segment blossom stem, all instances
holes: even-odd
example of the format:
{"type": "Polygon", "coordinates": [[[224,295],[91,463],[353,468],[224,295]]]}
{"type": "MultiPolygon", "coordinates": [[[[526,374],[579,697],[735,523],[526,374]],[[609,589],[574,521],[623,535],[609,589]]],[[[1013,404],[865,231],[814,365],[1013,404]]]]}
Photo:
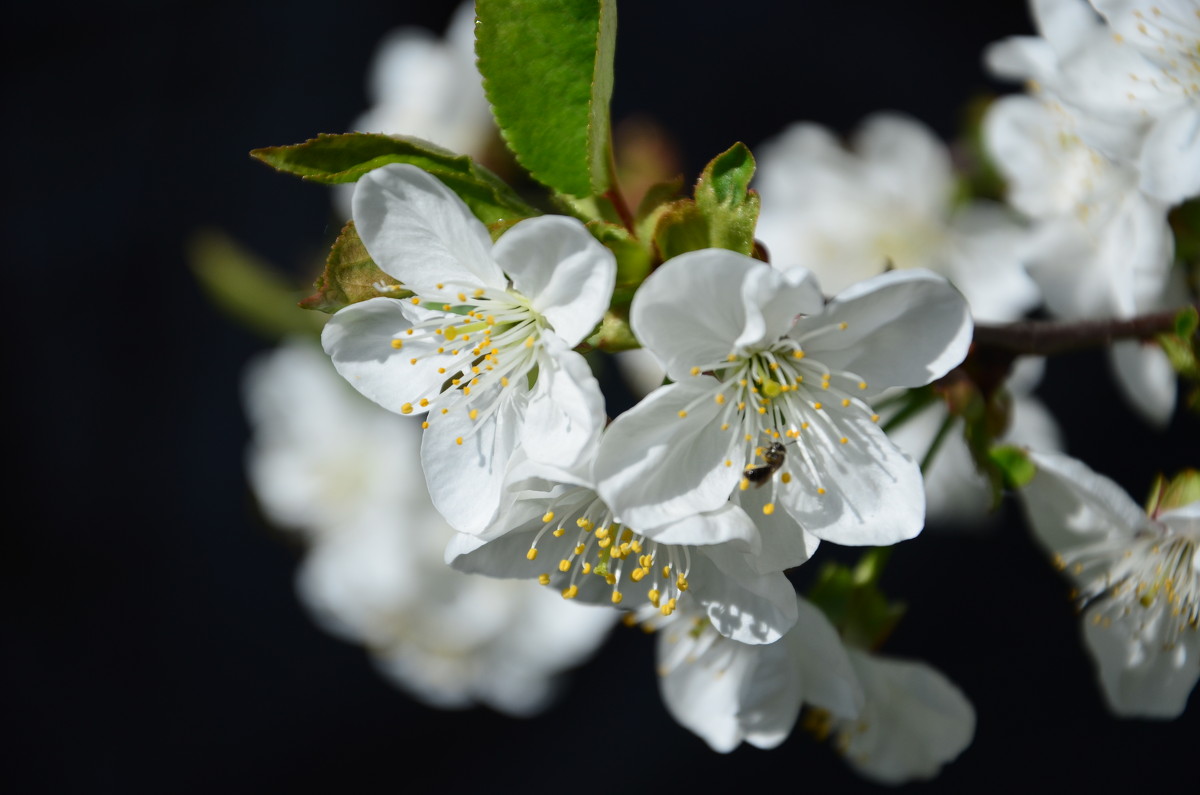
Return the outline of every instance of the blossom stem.
{"type": "Polygon", "coordinates": [[[1186,306],[1124,319],[1090,320],[1067,322],[1033,320],[1001,325],[975,324],[974,345],[1008,352],[1014,355],[1039,355],[1044,356],[1107,346],[1118,340],[1129,339],[1149,339],[1159,334],[1173,332],[1177,318],[1181,311],[1186,311],[1186,306]]]}

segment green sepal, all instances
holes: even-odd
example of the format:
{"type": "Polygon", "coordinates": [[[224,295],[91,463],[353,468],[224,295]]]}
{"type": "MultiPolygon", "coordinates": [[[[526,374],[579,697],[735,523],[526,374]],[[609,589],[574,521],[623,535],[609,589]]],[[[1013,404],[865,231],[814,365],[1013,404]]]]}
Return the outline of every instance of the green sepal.
{"type": "Polygon", "coordinates": [[[404,163],[419,167],[438,178],[464,201],[479,220],[486,224],[538,215],[538,211],[522,200],[511,187],[489,170],[465,155],[460,155],[418,138],[367,133],[322,134],[301,144],[254,149],[249,154],[276,169],[324,184],[352,183],[371,170],[393,163],[404,163]]]}
{"type": "Polygon", "coordinates": [[[853,568],[837,563],[827,563],[819,570],[816,580],[807,595],[807,599],[820,609],[839,632],[847,646],[870,650],[878,649],[894,629],[904,614],[906,607],[903,603],[889,601],[877,583],[888,554],[886,548],[875,548],[867,551],[853,568]]]}
{"type": "Polygon", "coordinates": [[[601,221],[593,221],[586,224],[593,236],[613,252],[617,262],[617,268],[612,305],[618,307],[628,307],[634,292],[649,273],[652,261],[652,251],[622,226],[601,221]]]}
{"type": "Polygon", "coordinates": [[[663,261],[686,252],[706,248],[723,248],[753,257],[756,251],[754,236],[760,205],[758,194],[748,188],[755,171],[755,161],[745,144],[738,143],[710,161],[697,181],[693,191],[693,199],[682,199],[656,207],[646,218],[655,218],[654,239],[663,261]]]}
{"type": "Polygon", "coordinates": [[[1037,470],[1036,466],[1029,458],[1027,454],[1022,448],[1011,445],[999,445],[991,448],[988,454],[989,460],[996,469],[1002,476],[1004,484],[1013,489],[1022,488],[1032,480],[1037,470]]]}
{"type": "Polygon", "coordinates": [[[269,339],[275,340],[290,335],[318,335],[323,325],[323,319],[296,309],[301,294],[282,274],[219,230],[204,230],[193,235],[187,245],[187,256],[189,264],[198,281],[214,304],[245,327],[269,339]]]}
{"type": "Polygon", "coordinates": [[[556,192],[581,197],[603,194],[610,188],[612,179],[610,101],[612,95],[617,12],[615,0],[476,0],[476,52],[485,92],[503,137],[518,161],[535,179],[556,192]]]}
{"type": "Polygon", "coordinates": [[[622,315],[610,310],[606,312],[595,332],[584,341],[589,348],[600,350],[611,353],[640,348],[640,343],[634,335],[627,319],[622,315]]]}
{"type": "Polygon", "coordinates": [[[410,296],[411,292],[403,289],[398,281],[385,273],[374,263],[358,235],[353,221],[348,221],[331,247],[323,272],[314,283],[315,293],[299,303],[301,307],[331,314],[351,304],[382,296],[401,298],[410,296]]]}
{"type": "Polygon", "coordinates": [[[1146,513],[1155,518],[1164,512],[1173,510],[1200,501],[1200,471],[1190,468],[1182,471],[1169,481],[1164,475],[1158,475],[1146,503],[1146,513]]]}
{"type": "Polygon", "coordinates": [[[684,253],[711,247],[710,240],[709,224],[693,199],[681,199],[663,206],[657,216],[653,239],[661,260],[665,261],[684,253]]]}

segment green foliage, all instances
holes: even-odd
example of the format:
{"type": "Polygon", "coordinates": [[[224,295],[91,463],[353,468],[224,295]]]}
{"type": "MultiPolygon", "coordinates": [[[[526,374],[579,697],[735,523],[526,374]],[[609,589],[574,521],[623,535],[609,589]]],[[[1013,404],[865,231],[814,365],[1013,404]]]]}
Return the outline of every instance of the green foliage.
{"type": "Polygon", "coordinates": [[[752,256],[755,251],[754,234],[759,211],[759,196],[747,188],[755,170],[755,160],[743,143],[737,143],[728,150],[715,157],[706,167],[697,182],[693,192],[693,199],[682,199],[665,205],[658,211],[654,239],[663,261],[689,251],[712,247],[723,248],[752,256]]]}
{"type": "Polygon", "coordinates": [[[320,332],[324,320],[308,313],[295,311],[299,293],[281,274],[220,231],[207,230],[195,234],[189,242],[187,256],[192,271],[215,305],[241,324],[267,338],[274,340],[290,335],[314,335],[320,332]]]}
{"type": "Polygon", "coordinates": [[[458,195],[482,222],[490,224],[505,220],[517,220],[539,214],[523,200],[503,180],[465,155],[459,155],[417,138],[369,133],[349,133],[338,135],[323,134],[300,144],[255,149],[249,154],[276,169],[324,184],[353,183],[369,171],[393,163],[404,163],[417,166],[435,176],[458,195]]]}
{"type": "Polygon", "coordinates": [[[604,194],[612,185],[610,110],[617,15],[615,0],[477,0],[476,51],[486,93],[502,135],[518,161],[538,181],[557,192],[577,197],[604,194]]]}
{"type": "Polygon", "coordinates": [[[1036,466],[1021,448],[1009,445],[994,446],[988,453],[989,460],[1001,474],[1006,485],[1011,488],[1020,488],[1028,484],[1036,473],[1036,466]]]}
{"type": "Polygon", "coordinates": [[[894,629],[905,612],[905,606],[901,603],[889,601],[877,583],[889,554],[888,548],[874,548],[864,553],[858,564],[853,568],[837,563],[828,563],[821,568],[807,598],[822,611],[839,632],[847,645],[870,650],[878,649],[894,629]]]}
{"type": "Polygon", "coordinates": [[[1200,413],[1200,357],[1197,353],[1197,344],[1200,340],[1197,331],[1200,326],[1200,315],[1195,306],[1189,306],[1180,311],[1175,319],[1173,334],[1162,334],[1157,337],[1157,341],[1166,354],[1173,368],[1183,379],[1191,384],[1188,396],[1185,399],[1185,405],[1194,412],[1200,413]]]}
{"type": "Polygon", "coordinates": [[[1179,508],[1200,501],[1200,471],[1193,469],[1185,469],[1170,480],[1160,474],[1156,479],[1146,503],[1146,510],[1149,515],[1157,518],[1161,513],[1179,508]]]}
{"type": "Polygon", "coordinates": [[[398,281],[385,273],[374,263],[358,235],[353,220],[344,225],[327,258],[325,268],[314,284],[315,293],[299,303],[301,307],[332,314],[347,305],[386,295],[398,298],[409,296],[410,292],[401,288],[398,281]],[[387,292],[381,292],[377,285],[384,286],[387,292]]]}

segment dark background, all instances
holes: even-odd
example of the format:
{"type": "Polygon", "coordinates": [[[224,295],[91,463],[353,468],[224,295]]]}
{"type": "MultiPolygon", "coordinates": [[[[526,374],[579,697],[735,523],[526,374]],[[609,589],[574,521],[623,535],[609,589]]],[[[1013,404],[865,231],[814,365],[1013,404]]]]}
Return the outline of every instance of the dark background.
{"type": "MultiPolygon", "coordinates": [[[[651,639],[624,629],[575,677],[562,703],[541,718],[520,722],[483,710],[442,714],[416,705],[376,676],[362,650],[322,634],[297,604],[291,582],[299,553],[260,523],[243,481],[241,456],[248,432],[237,401],[240,371],[247,358],[270,345],[224,318],[200,293],[185,263],[185,242],[195,229],[215,225],[300,279],[333,233],[327,189],[274,173],[246,156],[249,149],[343,130],[365,106],[364,75],[377,39],[401,22],[442,29],[455,3],[343,2],[28,4],[8,10],[3,28],[5,285],[10,319],[4,349],[8,515],[0,551],[0,718],[5,731],[0,783],[13,792],[318,792],[433,785],[449,791],[516,788],[587,791],[833,786],[843,791],[871,790],[830,749],[799,733],[777,750],[716,754],[667,716],[656,693],[651,639]]],[[[627,2],[621,6],[614,119],[649,111],[679,138],[690,180],[708,158],[740,139],[752,146],[793,120],[812,119],[846,132],[874,109],[903,109],[951,136],[966,98],[990,86],[978,62],[983,44],[1031,29],[1023,2],[904,2],[627,2]]],[[[1174,723],[1119,721],[1105,713],[1063,583],[1030,540],[1009,504],[999,527],[986,532],[931,531],[896,549],[883,585],[911,609],[886,651],[925,659],[949,675],[973,699],[979,718],[975,744],[927,790],[1088,789],[1175,784],[1195,748],[1200,705],[1174,723]]],[[[1116,397],[1101,354],[1054,360],[1040,392],[1062,421],[1070,452],[1115,478],[1140,501],[1157,469],[1195,465],[1196,420],[1179,415],[1165,432],[1146,428],[1116,397]]]]}

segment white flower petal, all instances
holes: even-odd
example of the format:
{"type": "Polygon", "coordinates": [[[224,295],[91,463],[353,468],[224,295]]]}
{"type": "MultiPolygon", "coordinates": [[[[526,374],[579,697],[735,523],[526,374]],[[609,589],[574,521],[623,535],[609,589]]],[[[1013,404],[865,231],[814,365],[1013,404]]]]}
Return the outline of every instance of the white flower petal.
{"type": "Polygon", "coordinates": [[[727,503],[714,510],[688,516],[655,529],[649,537],[660,543],[686,545],[710,545],[731,542],[738,548],[753,554],[760,550],[762,542],[755,524],[742,509],[731,503],[727,503]]]}
{"type": "Polygon", "coordinates": [[[1168,424],[1175,409],[1177,386],[1177,375],[1166,354],[1157,344],[1140,342],[1135,340],[1125,340],[1113,344],[1110,350],[1111,362],[1114,368],[1118,386],[1125,397],[1143,418],[1155,427],[1162,428],[1168,424]]]}
{"type": "MultiPolygon", "coordinates": [[[[672,667],[659,678],[660,692],[667,710],[678,723],[699,736],[715,751],[726,753],[737,747],[743,739],[738,719],[742,693],[757,669],[764,647],[754,647],[728,642],[723,649],[725,655],[685,661],[672,667]]],[[[668,629],[660,631],[657,646],[660,663],[674,652],[672,645],[691,643],[686,633],[680,631],[682,622],[677,622],[668,629]]]]}
{"type": "Polygon", "coordinates": [[[888,545],[917,536],[925,523],[924,493],[920,471],[916,462],[892,443],[878,426],[864,415],[846,414],[838,429],[849,441],[844,444],[816,425],[799,440],[805,449],[789,455],[790,481],[779,485],[779,501],[791,516],[807,531],[824,540],[845,545],[888,545]],[[808,457],[817,475],[815,480],[794,461],[802,455],[808,457]]]}
{"type": "Polygon", "coordinates": [[[658,357],[672,380],[681,381],[688,377],[693,366],[724,360],[747,328],[746,305],[740,300],[748,274],[761,262],[723,249],[706,249],[686,253],[667,261],[649,276],[635,294],[630,311],[631,325],[639,340],[658,357]]]}
{"type": "Polygon", "coordinates": [[[820,543],[820,539],[808,532],[784,510],[774,510],[768,514],[762,510],[771,499],[771,490],[764,486],[734,492],[734,498],[757,525],[762,542],[761,548],[754,557],[754,565],[761,571],[785,570],[801,565],[811,558],[820,543]]]}
{"type": "Polygon", "coordinates": [[[473,421],[461,407],[433,418],[422,439],[421,457],[427,484],[434,505],[457,532],[478,534],[487,529],[501,507],[504,481],[510,461],[516,448],[521,416],[521,396],[505,396],[494,414],[473,421]]]}
{"type": "Polygon", "coordinates": [[[795,625],[784,639],[798,673],[804,684],[804,701],[825,710],[840,718],[853,718],[859,716],[864,704],[865,696],[846,649],[838,633],[821,610],[803,598],[797,597],[798,616],[795,625]]]}
{"type": "Polygon", "coordinates": [[[529,398],[520,434],[521,444],[530,459],[554,464],[568,469],[595,449],[605,422],[604,400],[599,386],[583,356],[570,349],[554,335],[545,335],[541,341],[545,355],[540,357],[537,381],[529,398]]]}
{"type": "Polygon", "coordinates": [[[820,313],[825,303],[814,273],[803,267],[793,267],[781,272],[771,268],[753,268],[743,284],[743,297],[747,321],[744,331],[735,341],[736,348],[745,349],[776,341],[791,329],[798,316],[820,313]]]}
{"type": "Polygon", "coordinates": [[[353,202],[355,224],[359,235],[375,263],[384,271],[421,296],[434,298],[451,297],[466,285],[504,289],[507,280],[491,256],[491,240],[486,228],[471,212],[462,200],[437,179],[421,169],[407,164],[390,164],[369,172],[358,180],[353,202]]]}
{"type": "Polygon", "coordinates": [[[975,710],[959,689],[943,675],[926,664],[885,658],[851,649],[850,657],[867,698],[860,718],[841,734],[845,758],[860,774],[879,783],[894,784],[931,778],[969,746],[973,738],[975,726],[975,710]]]}
{"type": "Polygon", "coordinates": [[[751,645],[776,643],[795,624],[797,616],[795,590],[782,571],[762,575],[752,567],[747,555],[726,544],[696,548],[693,554],[693,569],[687,577],[692,584],[689,591],[705,610],[712,624],[720,634],[738,642],[751,645]]]}
{"type": "Polygon", "coordinates": [[[529,299],[532,308],[547,319],[556,334],[572,348],[580,343],[600,321],[610,302],[615,280],[616,264],[613,254],[595,239],[578,220],[564,216],[541,216],[520,221],[501,236],[492,250],[492,255],[512,281],[514,289],[529,299]]]}
{"type": "Polygon", "coordinates": [[[794,338],[803,339],[806,333],[822,326],[835,326],[845,322],[845,329],[816,335],[804,343],[805,351],[831,369],[850,371],[862,377],[875,393],[888,386],[921,386],[943,375],[963,360],[971,341],[973,326],[968,306],[960,293],[943,278],[927,271],[908,270],[889,272],[852,286],[836,296],[820,316],[800,320],[791,333],[794,338]]]}
{"type": "Polygon", "coordinates": [[[942,214],[953,188],[953,174],[947,149],[926,126],[910,117],[895,113],[876,113],[865,119],[853,136],[853,148],[861,157],[864,163],[863,173],[870,179],[868,190],[905,197],[906,203],[917,214],[923,216],[937,216],[942,214]]]}
{"type": "Polygon", "coordinates": [[[1144,141],[1138,165],[1141,176],[1140,188],[1147,194],[1173,205],[1200,194],[1200,110],[1194,104],[1182,106],[1157,121],[1144,141]]]}
{"type": "Polygon", "coordinates": [[[385,408],[398,413],[420,413],[419,400],[437,398],[447,377],[437,369],[446,367],[455,360],[450,354],[437,354],[433,345],[425,335],[409,337],[403,333],[412,327],[412,319],[418,308],[395,299],[381,297],[350,305],[337,312],[327,322],[322,332],[322,343],[338,372],[363,395],[385,408]],[[405,345],[402,349],[394,346],[396,339],[405,345]],[[404,404],[409,404],[409,412],[402,412],[404,404]]]}
{"type": "Polygon", "coordinates": [[[647,534],[660,526],[702,511],[714,510],[723,505],[741,475],[741,459],[729,459],[738,452],[733,434],[718,432],[714,421],[721,409],[709,396],[713,386],[710,376],[698,376],[657,390],[632,409],[615,419],[604,434],[594,468],[597,490],[621,521],[647,534]],[[684,419],[678,414],[685,409],[688,413],[684,419]],[[731,467],[723,464],[727,459],[732,461],[731,467]]]}

